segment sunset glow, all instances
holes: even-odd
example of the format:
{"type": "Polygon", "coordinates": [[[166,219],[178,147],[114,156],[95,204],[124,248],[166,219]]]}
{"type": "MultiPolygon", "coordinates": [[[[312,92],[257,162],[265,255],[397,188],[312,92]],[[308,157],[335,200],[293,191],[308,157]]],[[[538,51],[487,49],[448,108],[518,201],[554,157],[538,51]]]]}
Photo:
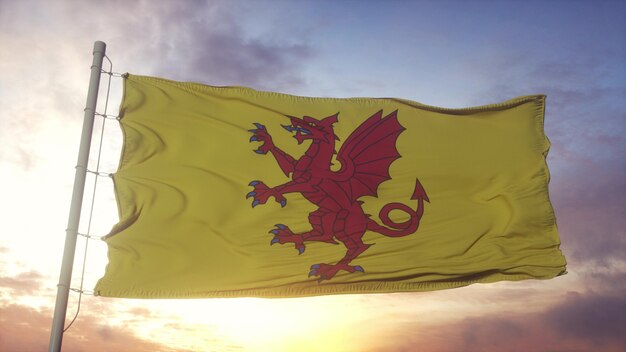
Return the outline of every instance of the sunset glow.
{"type": "MultiPolygon", "coordinates": [[[[552,145],[548,158],[551,175],[550,189],[569,274],[546,281],[501,282],[433,292],[334,296],[284,299],[237,298],[231,299],[157,300],[113,299],[84,295],[78,318],[63,338],[63,351],[310,351],[314,352],[493,351],[626,351],[626,183],[624,164],[626,154],[626,4],[622,1],[282,1],[160,1],[157,6],[148,1],[24,1],[0,1],[0,211],[3,226],[0,232],[0,351],[41,351],[47,349],[83,114],[94,40],[103,40],[114,65],[112,70],[215,85],[236,85],[300,95],[344,97],[359,96],[405,98],[436,106],[461,107],[495,103],[526,94],[547,94],[545,128],[552,145]]],[[[98,182],[90,234],[104,236],[118,220],[111,180],[103,176],[98,182]]],[[[106,122],[101,172],[116,172],[122,136],[115,120],[106,122]]],[[[83,286],[91,291],[107,264],[105,243],[90,241],[83,286]]],[[[121,96],[121,79],[113,77],[107,113],[116,115],[121,96]]],[[[87,232],[94,178],[89,175],[80,232],[87,232]]],[[[79,238],[72,287],[80,286],[85,241],[79,238]]],[[[101,122],[97,119],[90,168],[95,168],[101,122]]],[[[78,293],[71,293],[67,324],[77,310],[78,293]]],[[[103,79],[99,111],[103,111],[107,80],[103,79]]]]}

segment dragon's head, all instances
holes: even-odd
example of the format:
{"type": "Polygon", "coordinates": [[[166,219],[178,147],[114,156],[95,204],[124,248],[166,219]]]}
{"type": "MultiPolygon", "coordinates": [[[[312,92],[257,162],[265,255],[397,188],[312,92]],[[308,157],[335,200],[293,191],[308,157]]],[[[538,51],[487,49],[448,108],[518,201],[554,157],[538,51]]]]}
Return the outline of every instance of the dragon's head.
{"type": "Polygon", "coordinates": [[[301,144],[305,140],[310,139],[316,141],[323,141],[330,143],[334,140],[338,140],[338,137],[334,134],[334,130],[332,125],[338,121],[337,117],[339,113],[337,113],[319,120],[309,116],[305,116],[301,119],[293,116],[286,116],[291,120],[291,125],[283,125],[281,126],[290,132],[295,132],[294,138],[301,144]]]}

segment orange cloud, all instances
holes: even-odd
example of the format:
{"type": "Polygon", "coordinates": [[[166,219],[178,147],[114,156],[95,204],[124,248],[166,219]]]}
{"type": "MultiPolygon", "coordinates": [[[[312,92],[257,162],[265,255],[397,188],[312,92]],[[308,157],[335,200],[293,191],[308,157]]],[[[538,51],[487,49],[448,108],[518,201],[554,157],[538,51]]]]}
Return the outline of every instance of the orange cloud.
{"type": "MultiPolygon", "coordinates": [[[[144,351],[148,352],[161,351],[181,351],[180,349],[176,349],[136,337],[130,330],[123,327],[114,327],[104,324],[96,317],[82,314],[76,324],[81,328],[73,327],[63,337],[63,352],[86,351],[94,352],[105,351],[144,351]]],[[[11,304],[0,308],[0,351],[44,351],[48,347],[52,314],[52,310],[39,310],[21,305],[11,304]]]]}
{"type": "Polygon", "coordinates": [[[8,276],[0,276],[0,288],[4,288],[10,290],[14,294],[32,294],[40,289],[40,283],[43,278],[41,274],[35,271],[29,271],[27,272],[21,273],[14,277],[8,276]]]}

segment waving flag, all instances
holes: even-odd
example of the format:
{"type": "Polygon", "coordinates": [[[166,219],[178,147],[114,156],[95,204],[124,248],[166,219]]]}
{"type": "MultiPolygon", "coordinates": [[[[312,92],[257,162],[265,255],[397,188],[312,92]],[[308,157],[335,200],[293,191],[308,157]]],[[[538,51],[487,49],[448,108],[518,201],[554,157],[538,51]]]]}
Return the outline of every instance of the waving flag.
{"type": "Polygon", "coordinates": [[[499,104],[463,109],[438,108],[400,99],[349,98],[345,99],[300,97],[236,87],[216,87],[127,74],[121,111],[124,145],[119,169],[114,178],[120,221],[106,237],[110,258],[104,277],[96,284],[95,293],[100,296],[154,298],[212,297],[289,297],[347,293],[369,293],[434,290],[504,280],[548,279],[565,273],[565,260],[560,251],[554,213],[548,197],[549,175],[545,159],[550,145],[543,131],[544,95],[521,97],[499,104]]]}

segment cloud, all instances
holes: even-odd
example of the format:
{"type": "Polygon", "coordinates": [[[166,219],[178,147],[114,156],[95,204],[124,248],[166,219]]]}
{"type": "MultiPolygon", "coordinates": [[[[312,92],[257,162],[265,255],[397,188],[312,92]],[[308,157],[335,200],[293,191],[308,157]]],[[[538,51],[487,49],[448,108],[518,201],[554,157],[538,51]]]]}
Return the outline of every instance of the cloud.
{"type": "MultiPolygon", "coordinates": [[[[26,1],[16,2],[3,2],[0,14],[0,40],[3,48],[0,52],[0,102],[4,112],[0,118],[0,139],[5,143],[0,152],[0,162],[19,166],[24,172],[38,171],[37,167],[50,161],[50,154],[60,160],[71,153],[72,158],[67,157],[68,166],[76,152],[62,140],[76,141],[79,135],[80,116],[84,107],[93,41],[99,39],[107,42],[107,54],[114,62],[114,71],[157,76],[184,81],[195,81],[215,85],[247,85],[257,89],[290,91],[304,84],[301,71],[314,56],[314,51],[307,43],[276,38],[267,32],[262,36],[243,26],[244,19],[254,15],[248,8],[229,2],[209,2],[201,1],[185,2],[184,6],[174,1],[161,2],[158,6],[146,1],[128,2],[115,0],[102,2],[95,6],[89,2],[71,1],[55,3],[26,1]]],[[[112,98],[109,105],[114,111],[121,89],[121,79],[114,79],[112,98]]],[[[103,110],[105,84],[101,84],[99,111],[103,110]]]]}
{"type": "MultiPolygon", "coordinates": [[[[247,30],[243,25],[246,19],[255,15],[250,8],[225,1],[208,2],[202,1],[189,1],[183,6],[173,1],[161,2],[158,7],[146,1],[128,2],[115,0],[102,2],[97,9],[99,16],[76,16],[95,12],[92,4],[83,2],[69,2],[53,6],[52,26],[47,27],[54,32],[70,32],[74,37],[72,52],[79,54],[81,49],[86,54],[90,53],[90,46],[80,48],[76,44],[91,45],[88,41],[97,38],[107,43],[107,52],[114,62],[114,70],[139,74],[149,74],[176,80],[193,81],[215,85],[246,85],[266,89],[286,89],[303,84],[299,71],[313,56],[313,50],[305,43],[292,40],[288,42],[274,37],[265,32],[262,37],[252,30],[247,30]]],[[[38,33],[30,30],[23,34],[38,33]]],[[[23,5],[11,5],[18,9],[23,5]]]]}
{"type": "Polygon", "coordinates": [[[469,66],[482,77],[492,77],[475,96],[479,101],[500,100],[523,94],[534,93],[544,93],[548,95],[546,108],[545,131],[552,143],[548,161],[551,173],[550,193],[556,213],[563,249],[570,263],[576,265],[587,262],[606,263],[616,260],[623,260],[626,249],[626,219],[622,215],[626,208],[626,181],[623,161],[626,157],[626,105],[623,98],[626,94],[626,82],[618,77],[626,78],[626,68],[623,64],[623,46],[617,46],[608,41],[596,41],[583,44],[580,38],[567,38],[567,45],[546,49],[542,43],[521,46],[508,43],[496,43],[490,52],[498,54],[482,58],[486,61],[470,61],[469,66]]]}
{"type": "Polygon", "coordinates": [[[34,309],[19,305],[0,306],[0,350],[7,351],[42,351],[47,350],[49,333],[50,317],[34,309]]]}
{"type": "Polygon", "coordinates": [[[11,291],[11,295],[17,296],[22,295],[31,295],[41,289],[41,280],[44,279],[43,275],[35,271],[27,271],[19,274],[15,276],[0,276],[0,290],[5,289],[11,291]]]}
{"type": "MultiPolygon", "coordinates": [[[[41,273],[32,270],[11,275],[4,273],[0,277],[0,351],[46,351],[49,341],[51,324],[53,315],[54,296],[41,273]],[[46,307],[40,309],[34,306],[46,307]]],[[[164,344],[148,341],[137,336],[134,327],[140,326],[153,318],[161,318],[142,308],[120,309],[119,302],[115,302],[91,299],[87,296],[83,298],[80,314],[69,330],[63,336],[63,351],[128,351],[131,345],[133,351],[180,351],[184,350],[171,348],[164,344]],[[112,325],[116,318],[123,320],[128,328],[112,325]]],[[[76,294],[71,294],[66,321],[66,327],[77,308],[76,294]]],[[[7,263],[0,257],[0,274],[7,267],[7,263]]]]}
{"type": "MultiPolygon", "coordinates": [[[[157,5],[148,1],[100,1],[97,6],[82,1],[48,2],[0,1],[0,105],[4,109],[0,121],[0,162],[21,166],[21,172],[10,170],[9,179],[20,179],[17,184],[46,199],[43,188],[61,189],[72,181],[57,181],[59,164],[72,173],[91,57],[93,40],[105,40],[116,70],[219,85],[248,85],[258,89],[297,91],[310,79],[316,80],[314,89],[333,87],[328,91],[349,93],[361,84],[376,92],[385,88],[367,82],[383,81],[390,87],[407,80],[408,93],[438,91],[443,95],[466,94],[478,104],[534,92],[548,93],[546,128],[553,145],[550,156],[552,175],[551,191],[570,272],[581,277],[594,292],[565,294],[558,303],[544,309],[548,295],[540,289],[515,290],[497,295],[481,295],[479,290],[469,291],[476,309],[504,308],[498,313],[479,313],[464,311],[461,294],[431,293],[433,297],[452,297],[446,306],[460,306],[459,311],[440,315],[455,319],[445,324],[430,323],[428,315],[397,320],[388,313],[389,301],[385,309],[373,308],[380,316],[367,326],[384,328],[384,321],[399,323],[395,332],[384,331],[377,340],[360,342],[374,346],[372,351],[550,351],[624,350],[624,300],[626,271],[613,265],[624,262],[626,239],[624,159],[625,155],[624,46],[612,40],[623,34],[623,22],[611,31],[596,19],[608,15],[593,4],[593,18],[568,27],[551,18],[542,25],[509,32],[503,25],[495,36],[485,22],[492,20],[517,29],[512,23],[527,20],[518,12],[482,12],[482,18],[440,9],[441,13],[456,15],[443,27],[435,10],[425,17],[433,22],[429,27],[406,17],[396,16],[391,27],[382,15],[371,23],[371,12],[336,11],[333,17],[318,24],[317,33],[335,33],[340,40],[312,35],[315,47],[303,40],[314,26],[296,21],[312,14],[306,11],[291,19],[290,14],[274,17],[289,20],[259,32],[245,22],[260,16],[232,2],[161,2],[157,5]],[[408,29],[401,22],[414,23],[414,32],[397,33],[404,47],[417,48],[415,52],[394,53],[395,39],[385,42],[386,28],[408,29]],[[500,302],[511,302],[508,307],[530,304],[543,312],[511,313],[500,302]],[[360,45],[344,47],[355,34],[362,35],[360,45]],[[569,46],[571,31],[582,34],[576,46],[569,46]],[[298,34],[270,29],[282,26],[300,29],[298,34]],[[381,30],[378,37],[363,36],[366,21],[370,32],[381,30]],[[329,48],[327,58],[317,56],[320,45],[329,48]],[[354,48],[362,48],[361,52],[378,51],[380,55],[362,56],[354,48]],[[458,29],[469,29],[470,40],[463,44],[464,33],[458,29]],[[477,17],[483,19],[480,32],[475,30],[477,17]],[[428,37],[435,37],[436,45],[428,46],[428,37]],[[461,19],[466,27],[453,26],[461,19]],[[398,71],[385,71],[390,66],[398,67],[398,71]],[[55,167],[41,168],[46,162],[55,167]]],[[[163,314],[143,308],[122,309],[116,302],[91,298],[65,339],[66,351],[139,350],[168,350],[167,346],[136,337],[134,330],[163,322],[163,314]]],[[[42,271],[27,268],[13,276],[0,271],[0,350],[39,351],[47,347],[51,312],[15,303],[48,299],[53,290],[44,291],[42,271]]],[[[18,188],[11,203],[7,219],[23,232],[30,228],[27,217],[37,213],[40,222],[55,211],[46,201],[41,209],[18,188]]],[[[163,324],[175,334],[187,331],[206,336],[205,327],[172,320],[163,324]]],[[[525,16],[552,16],[553,12],[540,13],[523,6],[525,16]]],[[[395,301],[400,310],[406,306],[406,300],[395,301]]],[[[365,328],[356,324],[348,328],[358,331],[365,328]]],[[[7,256],[8,249],[0,246],[0,254],[7,256]]],[[[574,12],[569,5],[564,17],[574,12]]],[[[30,230],[31,235],[45,232],[30,230]]]]}
{"type": "MultiPolygon", "coordinates": [[[[35,270],[22,271],[14,274],[9,272],[11,267],[24,267],[22,263],[9,262],[6,255],[0,257],[0,351],[41,351],[46,350],[49,342],[54,302],[54,293],[50,284],[51,280],[35,270]]],[[[63,351],[161,351],[185,351],[185,348],[172,348],[166,343],[152,342],[137,336],[137,332],[142,325],[147,325],[152,319],[156,321],[169,319],[140,307],[126,308],[123,301],[95,299],[91,296],[83,296],[80,313],[70,329],[63,336],[63,351]],[[119,321],[123,321],[123,326],[117,325],[119,321]]],[[[77,294],[71,292],[65,325],[68,325],[77,307],[77,294]]],[[[11,255],[11,250],[0,246],[0,253],[11,255]]]]}
{"type": "MultiPolygon", "coordinates": [[[[145,9],[151,16],[149,23],[150,32],[145,36],[152,39],[150,46],[146,46],[143,55],[155,58],[152,72],[174,79],[195,81],[200,77],[209,84],[218,85],[247,85],[264,89],[285,89],[302,84],[298,70],[313,56],[311,48],[303,43],[281,43],[269,38],[260,38],[251,33],[246,33],[239,22],[247,13],[237,13],[241,8],[228,6],[224,3],[195,2],[182,7],[174,3],[166,3],[162,6],[145,9]]],[[[121,23],[122,28],[130,34],[135,28],[134,22],[121,23]]]]}
{"type": "Polygon", "coordinates": [[[556,214],[564,252],[570,265],[570,270],[581,270],[582,264],[604,265],[616,261],[623,261],[626,250],[626,219],[623,215],[626,208],[626,181],[623,161],[626,157],[626,105],[623,98],[626,94],[626,68],[623,64],[623,46],[615,46],[609,41],[597,41],[586,43],[590,46],[584,50],[579,38],[575,40],[569,38],[566,45],[546,51],[541,44],[520,46],[503,43],[495,44],[491,51],[497,55],[483,57],[484,61],[469,61],[468,66],[488,83],[474,95],[478,101],[502,100],[518,95],[534,92],[547,94],[545,130],[552,143],[548,161],[551,173],[550,193],[556,214]]]}
{"type": "MultiPolygon", "coordinates": [[[[148,352],[157,351],[184,351],[180,349],[176,349],[154,342],[144,340],[135,336],[130,330],[120,327],[114,327],[107,325],[99,318],[88,315],[81,315],[80,321],[75,324],[80,324],[80,328],[72,327],[65,335],[63,339],[63,351],[71,352],[88,351],[144,351],[148,352]]],[[[48,310],[39,310],[21,305],[14,304],[0,307],[0,351],[42,351],[47,349],[49,341],[52,312],[48,310]]]]}
{"type": "Polygon", "coordinates": [[[621,267],[615,263],[605,263],[608,265],[587,267],[583,272],[581,269],[581,275],[588,290],[610,296],[623,295],[623,292],[626,292],[626,269],[624,269],[624,264],[622,261],[621,267]]]}
{"type": "Polygon", "coordinates": [[[584,340],[600,346],[614,342],[618,342],[626,348],[626,299],[623,295],[617,296],[607,296],[592,294],[583,295],[573,292],[567,294],[563,303],[547,311],[544,317],[555,331],[563,337],[584,340]]]}
{"type": "MultiPolygon", "coordinates": [[[[428,317],[423,317],[421,324],[409,323],[403,326],[395,327],[393,333],[383,334],[375,339],[369,351],[401,352],[418,350],[438,352],[457,351],[495,351],[522,352],[529,351],[580,352],[594,350],[611,351],[623,351],[626,347],[626,299],[618,296],[572,293],[562,296],[563,301],[539,313],[532,312],[527,314],[509,313],[504,309],[500,312],[470,317],[444,324],[428,324],[428,317]]],[[[511,301],[510,305],[517,304],[511,301]]]]}
{"type": "Polygon", "coordinates": [[[551,184],[551,192],[564,249],[567,253],[570,261],[579,263],[588,261],[600,263],[605,265],[613,260],[623,260],[626,252],[626,219],[623,215],[626,204],[626,181],[623,177],[624,171],[621,164],[606,165],[590,162],[587,168],[566,169],[564,173],[555,175],[551,184]]]}
{"type": "MultiPolygon", "coordinates": [[[[589,29],[577,37],[570,31],[561,34],[559,40],[563,45],[555,46],[545,40],[529,43],[521,43],[517,41],[496,41],[485,46],[485,50],[467,60],[468,76],[484,82],[473,95],[476,103],[496,101],[533,93],[547,94],[546,119],[546,130],[553,144],[552,154],[558,166],[568,162],[575,164],[582,160],[609,160],[615,163],[623,159],[626,152],[626,126],[623,122],[626,117],[626,104],[623,99],[626,94],[626,67],[623,63],[626,37],[615,32],[600,32],[603,27],[610,26],[610,21],[589,22],[580,25],[589,29]],[[584,40],[589,34],[606,40],[584,40]]],[[[544,34],[554,36],[556,32],[550,31],[544,34]]],[[[613,13],[606,13],[609,18],[613,13]]]]}

